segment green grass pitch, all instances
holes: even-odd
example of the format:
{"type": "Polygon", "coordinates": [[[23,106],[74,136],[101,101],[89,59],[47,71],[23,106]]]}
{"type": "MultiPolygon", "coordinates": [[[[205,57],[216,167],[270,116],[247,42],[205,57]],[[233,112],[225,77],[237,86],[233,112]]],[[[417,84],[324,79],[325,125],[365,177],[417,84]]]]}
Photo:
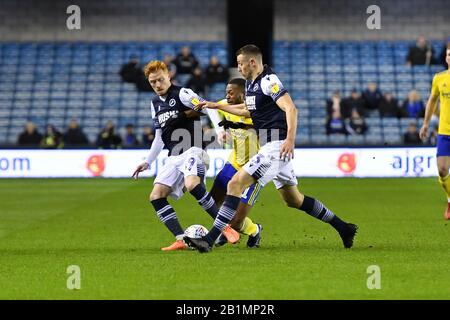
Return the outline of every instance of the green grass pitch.
{"type": "MultiPolygon", "coordinates": [[[[342,218],[360,225],[353,249],[344,249],[336,232],[329,226],[299,211],[285,207],[272,184],[264,189],[251,215],[252,219],[264,226],[261,249],[246,249],[244,237],[238,245],[216,248],[207,255],[192,251],[162,252],[159,248],[172,243],[172,237],[155,215],[148,201],[152,180],[108,179],[0,180],[0,299],[446,299],[450,298],[450,225],[442,217],[446,199],[436,179],[357,179],[300,179],[300,189],[305,193],[318,198],[342,218]],[[79,265],[81,273],[81,289],[69,290],[66,285],[69,265],[79,265]],[[370,275],[366,269],[371,265],[379,265],[381,274],[381,289],[368,289],[367,280],[370,275]]],[[[184,227],[198,223],[210,228],[212,221],[189,194],[178,201],[171,201],[184,227]]]]}

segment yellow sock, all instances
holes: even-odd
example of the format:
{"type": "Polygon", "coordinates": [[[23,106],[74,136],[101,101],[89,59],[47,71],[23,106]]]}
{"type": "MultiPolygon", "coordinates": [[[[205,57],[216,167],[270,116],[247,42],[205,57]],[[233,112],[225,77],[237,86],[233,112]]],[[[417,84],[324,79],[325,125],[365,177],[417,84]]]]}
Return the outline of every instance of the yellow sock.
{"type": "Polygon", "coordinates": [[[447,176],[443,178],[439,177],[439,182],[443,188],[447,196],[447,200],[448,198],[450,201],[450,175],[447,175],[447,176]]]}
{"type": "Polygon", "coordinates": [[[244,221],[242,226],[239,231],[240,232],[246,235],[251,235],[257,232],[258,228],[257,226],[250,218],[246,217],[244,221]]]}

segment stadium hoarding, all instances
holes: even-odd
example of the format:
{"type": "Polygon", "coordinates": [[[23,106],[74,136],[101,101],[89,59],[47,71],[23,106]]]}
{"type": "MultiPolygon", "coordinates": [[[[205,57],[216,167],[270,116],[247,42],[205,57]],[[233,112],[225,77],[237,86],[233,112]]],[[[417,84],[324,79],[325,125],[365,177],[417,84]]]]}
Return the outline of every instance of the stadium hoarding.
{"type": "MultiPolygon", "coordinates": [[[[424,148],[306,148],[296,149],[293,164],[295,174],[299,177],[424,177],[437,176],[436,159],[436,148],[422,147],[424,148]]],[[[148,151],[144,150],[0,150],[0,178],[17,178],[102,177],[111,178],[130,177],[137,165],[146,158],[148,151]]],[[[227,160],[230,150],[214,149],[208,151],[210,162],[207,177],[214,177],[220,170],[227,160]]],[[[149,169],[141,176],[155,176],[167,157],[167,153],[165,149],[149,169]]]]}

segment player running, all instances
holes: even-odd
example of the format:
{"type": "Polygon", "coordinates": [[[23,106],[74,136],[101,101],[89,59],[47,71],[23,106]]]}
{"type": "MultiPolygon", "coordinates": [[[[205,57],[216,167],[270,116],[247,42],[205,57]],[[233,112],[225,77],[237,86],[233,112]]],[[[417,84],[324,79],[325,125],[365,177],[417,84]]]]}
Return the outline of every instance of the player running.
{"type": "MultiPolygon", "coordinates": [[[[252,118],[239,116],[220,110],[218,111],[224,116],[224,120],[218,124],[229,130],[231,136],[233,149],[229,157],[227,162],[216,177],[210,193],[215,201],[217,206],[221,206],[226,195],[227,185],[237,171],[238,172],[249,160],[249,159],[259,151],[259,144],[257,135],[253,128],[252,118]]],[[[258,197],[261,188],[259,184],[255,183],[246,189],[243,193],[234,218],[229,222],[232,228],[248,236],[247,247],[252,248],[259,247],[261,239],[262,225],[254,223],[248,216],[251,209],[258,197]]],[[[240,78],[236,78],[229,81],[226,88],[226,99],[219,102],[232,105],[236,104],[240,104],[244,102],[245,88],[245,80],[240,78]]],[[[227,242],[226,236],[221,235],[216,244],[220,246],[227,242]]],[[[222,131],[224,135],[226,131],[222,131]]]]}
{"type": "MultiPolygon", "coordinates": [[[[145,75],[157,96],[151,101],[151,109],[154,125],[156,129],[155,136],[147,160],[138,166],[132,177],[137,179],[140,172],[147,170],[160,153],[164,146],[169,150],[169,156],[164,165],[158,173],[154,181],[154,186],[150,196],[150,201],[160,219],[175,237],[176,241],[171,245],[161,249],[166,251],[186,249],[183,239],[184,232],[178,220],[174,210],[167,200],[168,195],[178,200],[186,189],[193,195],[204,210],[214,219],[218,213],[218,209],[211,196],[205,189],[204,178],[209,159],[207,154],[203,149],[202,127],[198,120],[198,114],[192,109],[203,100],[190,89],[177,86],[171,84],[167,66],[162,61],[151,61],[145,68],[145,75]]],[[[236,242],[240,235],[227,225],[224,229],[224,234],[230,242],[236,242]]],[[[219,116],[212,122],[218,123],[219,116]]]]}
{"type": "Polygon", "coordinates": [[[447,196],[448,203],[447,208],[444,213],[444,218],[448,220],[450,219],[450,179],[449,175],[450,159],[450,44],[448,44],[446,50],[446,61],[449,69],[436,74],[433,78],[431,92],[426,107],[424,121],[419,134],[422,140],[426,139],[431,118],[436,108],[437,99],[440,98],[440,115],[437,142],[437,164],[439,175],[439,181],[447,196]]]}
{"type": "Polygon", "coordinates": [[[297,110],[290,96],[274,72],[267,66],[263,66],[261,50],[253,45],[246,45],[237,51],[237,62],[239,71],[246,80],[246,91],[245,104],[230,106],[206,101],[199,103],[199,107],[205,107],[219,109],[241,116],[251,117],[258,134],[261,148],[258,154],[252,157],[250,161],[234,175],[228,185],[227,194],[211,229],[205,237],[198,239],[184,237],[185,241],[202,253],[211,251],[214,242],[235,214],[240,201],[240,196],[247,187],[257,182],[263,187],[268,181],[273,181],[287,205],[293,208],[299,209],[318,219],[328,223],[336,229],[342,240],[345,248],[352,247],[354,237],[357,231],[357,226],[343,221],[318,200],[300,193],[297,187],[297,180],[293,169],[291,160],[294,150],[294,145],[297,123],[297,110]]]}

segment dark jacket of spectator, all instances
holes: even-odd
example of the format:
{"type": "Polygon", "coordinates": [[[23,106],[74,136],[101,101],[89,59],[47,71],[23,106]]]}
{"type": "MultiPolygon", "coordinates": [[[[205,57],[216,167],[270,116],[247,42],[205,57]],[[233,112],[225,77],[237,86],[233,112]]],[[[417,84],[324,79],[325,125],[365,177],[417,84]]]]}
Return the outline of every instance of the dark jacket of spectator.
{"type": "Polygon", "coordinates": [[[86,145],[88,144],[88,140],[82,129],[79,127],[78,123],[74,120],[72,120],[69,125],[69,127],[65,133],[63,137],[63,138],[65,145],[70,146],[77,146],[86,145]]]}
{"type": "Polygon", "coordinates": [[[137,59],[132,58],[130,61],[122,66],[120,72],[121,77],[124,82],[132,83],[136,83],[143,72],[141,68],[137,59]]]}
{"type": "Polygon", "coordinates": [[[177,69],[177,73],[180,74],[189,74],[193,72],[194,70],[199,64],[197,60],[188,47],[183,47],[182,52],[176,56],[176,57],[173,62],[175,65],[177,69]]]}
{"type": "Polygon", "coordinates": [[[51,149],[62,148],[64,144],[63,143],[63,138],[61,133],[52,125],[47,125],[46,133],[42,139],[40,144],[42,148],[47,149],[51,149]]]}
{"type": "Polygon", "coordinates": [[[39,146],[40,143],[42,139],[42,135],[40,134],[36,128],[36,127],[33,122],[28,122],[25,127],[24,131],[18,136],[18,142],[17,140],[18,145],[23,146],[39,146]]]}
{"type": "Polygon", "coordinates": [[[206,81],[208,85],[216,83],[223,83],[227,81],[228,77],[228,70],[221,64],[219,62],[217,57],[213,56],[210,61],[210,63],[207,67],[205,73],[206,77],[206,81]]]}
{"type": "Polygon", "coordinates": [[[342,104],[343,107],[341,111],[342,113],[342,117],[345,118],[349,118],[351,115],[352,110],[357,110],[360,115],[365,116],[364,101],[356,90],[353,90],[350,97],[349,97],[345,99],[344,100],[342,104]]]}
{"type": "Polygon", "coordinates": [[[376,87],[378,86],[374,83],[369,83],[368,88],[363,92],[362,97],[365,103],[365,108],[369,110],[377,110],[379,106],[379,102],[380,102],[382,96],[381,91],[376,87]]]}
{"type": "Polygon", "coordinates": [[[206,80],[205,76],[203,74],[201,69],[200,68],[196,68],[193,74],[190,78],[186,83],[185,86],[191,89],[195,92],[199,94],[205,94],[206,80]]]}
{"type": "Polygon", "coordinates": [[[433,58],[433,49],[427,43],[424,37],[419,37],[417,41],[415,46],[410,47],[407,58],[407,63],[412,66],[417,65],[429,65],[434,63],[433,58]]]}
{"type": "Polygon", "coordinates": [[[405,114],[402,109],[399,107],[398,102],[391,93],[386,93],[381,99],[379,105],[379,109],[380,117],[395,117],[400,118],[406,116],[406,112],[405,114]]]}
{"type": "Polygon", "coordinates": [[[356,110],[353,110],[352,115],[349,120],[348,123],[347,130],[350,134],[355,135],[361,135],[365,134],[368,128],[364,118],[362,118],[356,110]]]}
{"type": "Polygon", "coordinates": [[[99,148],[104,149],[116,149],[121,147],[122,139],[116,133],[115,135],[114,125],[110,122],[107,123],[107,124],[98,135],[96,143],[99,148]]]}
{"type": "Polygon", "coordinates": [[[406,144],[410,144],[417,145],[422,144],[422,142],[419,136],[419,133],[417,127],[414,123],[410,123],[408,126],[408,130],[407,131],[404,135],[404,143],[406,144]]]}
{"type": "Polygon", "coordinates": [[[137,80],[136,85],[137,90],[141,92],[153,92],[153,90],[148,80],[145,76],[145,75],[142,70],[142,73],[140,73],[137,80]]]}
{"type": "Polygon", "coordinates": [[[149,147],[151,146],[154,139],[154,134],[152,128],[149,126],[145,126],[143,130],[142,139],[142,143],[144,146],[149,147]]]}

